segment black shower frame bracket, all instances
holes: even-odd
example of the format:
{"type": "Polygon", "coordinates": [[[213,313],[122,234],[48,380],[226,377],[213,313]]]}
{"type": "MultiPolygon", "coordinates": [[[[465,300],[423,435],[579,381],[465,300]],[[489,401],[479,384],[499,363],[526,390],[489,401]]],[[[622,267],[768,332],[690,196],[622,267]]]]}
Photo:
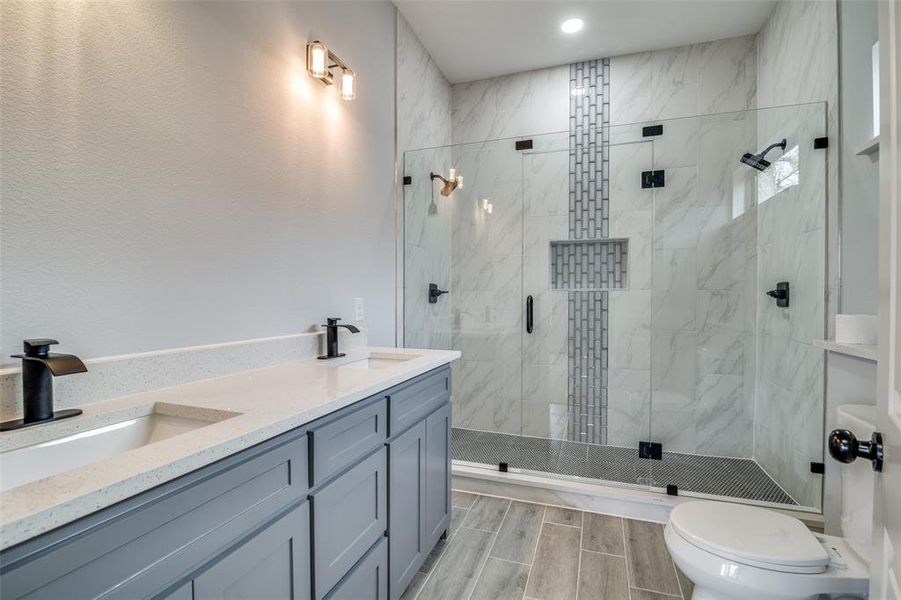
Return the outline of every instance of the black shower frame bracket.
{"type": "Polygon", "coordinates": [[[515,150],[518,151],[530,150],[533,149],[533,139],[525,139],[523,140],[519,140],[515,141],[515,150]]]}
{"type": "Polygon", "coordinates": [[[663,135],[663,124],[659,124],[655,125],[644,126],[642,129],[642,137],[650,137],[663,135]]]}
{"type": "Polygon", "coordinates": [[[660,188],[665,187],[665,170],[654,170],[652,171],[643,171],[641,174],[641,189],[656,188],[660,188]]]}
{"type": "Polygon", "coordinates": [[[824,149],[828,148],[829,144],[829,138],[827,136],[814,138],[814,146],[813,144],[814,149],[824,149]]]}
{"type": "Polygon", "coordinates": [[[641,459],[662,460],[662,443],[646,441],[639,441],[639,458],[641,459]]]}

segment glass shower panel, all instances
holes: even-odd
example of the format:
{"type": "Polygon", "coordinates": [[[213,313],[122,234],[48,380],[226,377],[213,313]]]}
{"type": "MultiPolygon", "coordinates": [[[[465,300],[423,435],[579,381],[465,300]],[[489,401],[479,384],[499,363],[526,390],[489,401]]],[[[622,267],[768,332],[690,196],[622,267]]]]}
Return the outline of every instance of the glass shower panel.
{"type": "Polygon", "coordinates": [[[813,147],[813,139],[825,135],[825,116],[821,104],[738,112],[663,121],[663,134],[654,140],[656,164],[665,171],[665,184],[653,193],[653,259],[651,347],[651,440],[662,444],[663,460],[652,462],[651,478],[656,486],[674,485],[690,493],[732,496],[752,501],[820,507],[821,476],[810,473],[810,462],[822,460],[823,365],[821,352],[811,345],[824,334],[826,153],[813,147]],[[765,157],[772,165],[761,171],[739,160],[747,153],[751,155],[786,137],[786,149],[776,148],[765,157]],[[781,281],[790,281],[791,305],[783,309],[765,294],[781,281]]]}

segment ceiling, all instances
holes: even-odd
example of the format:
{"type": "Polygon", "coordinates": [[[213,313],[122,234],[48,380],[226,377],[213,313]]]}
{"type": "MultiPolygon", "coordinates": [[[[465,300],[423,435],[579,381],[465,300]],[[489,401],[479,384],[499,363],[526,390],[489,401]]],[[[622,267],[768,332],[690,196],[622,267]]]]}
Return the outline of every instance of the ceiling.
{"type": "Polygon", "coordinates": [[[393,0],[451,84],[590,59],[679,46],[759,32],[777,0],[405,0],[393,0]],[[574,34],[565,34],[560,29],[560,22],[573,17],[584,19],[584,30],[574,34]]]}

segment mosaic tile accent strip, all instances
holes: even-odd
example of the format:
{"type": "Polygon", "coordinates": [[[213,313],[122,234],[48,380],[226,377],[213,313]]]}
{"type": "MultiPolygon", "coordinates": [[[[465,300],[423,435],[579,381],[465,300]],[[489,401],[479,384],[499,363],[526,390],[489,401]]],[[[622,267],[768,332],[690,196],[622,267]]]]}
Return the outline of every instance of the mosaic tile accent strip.
{"type": "MultiPolygon", "coordinates": [[[[570,131],[569,240],[596,240],[609,237],[609,58],[570,64],[570,90],[580,89],[583,93],[570,95],[570,131]]],[[[608,296],[606,292],[590,291],[580,292],[570,291],[568,299],[569,345],[568,354],[568,402],[569,414],[568,435],[571,440],[596,444],[606,444],[607,402],[608,296]]],[[[565,250],[558,261],[553,262],[555,272],[569,258],[564,272],[573,271],[569,284],[609,281],[626,281],[625,258],[621,248],[618,264],[616,258],[616,245],[593,245],[572,246],[573,254],[567,258],[565,250]],[[609,249],[613,250],[612,263],[609,249]]]]}
{"type": "Polygon", "coordinates": [[[569,292],[568,349],[569,362],[568,393],[569,420],[568,435],[569,440],[597,444],[606,444],[607,412],[607,399],[609,299],[607,292],[569,292]]]}
{"type": "Polygon", "coordinates": [[[506,462],[513,468],[630,484],[652,480],[655,487],[664,487],[668,484],[676,484],[681,491],[707,494],[756,501],[798,506],[797,502],[788,494],[752,459],[717,457],[665,452],[661,461],[639,459],[637,449],[513,435],[454,428],[452,435],[452,451],[454,460],[490,465],[506,462]]]}
{"type": "Polygon", "coordinates": [[[627,287],[627,270],[628,240],[614,240],[557,241],[551,242],[551,263],[553,267],[551,275],[551,288],[559,290],[581,290],[622,289],[627,287]]]}

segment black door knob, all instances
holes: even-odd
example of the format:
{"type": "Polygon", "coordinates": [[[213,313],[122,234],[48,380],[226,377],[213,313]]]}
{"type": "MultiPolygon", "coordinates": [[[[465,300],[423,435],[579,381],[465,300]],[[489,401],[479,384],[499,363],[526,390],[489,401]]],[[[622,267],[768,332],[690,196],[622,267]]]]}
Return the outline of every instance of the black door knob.
{"type": "Polygon", "coordinates": [[[882,434],[874,431],[869,441],[861,441],[848,429],[836,429],[829,434],[828,445],[830,456],[837,461],[848,464],[859,458],[870,460],[874,471],[882,471],[884,452],[882,434]]]}

